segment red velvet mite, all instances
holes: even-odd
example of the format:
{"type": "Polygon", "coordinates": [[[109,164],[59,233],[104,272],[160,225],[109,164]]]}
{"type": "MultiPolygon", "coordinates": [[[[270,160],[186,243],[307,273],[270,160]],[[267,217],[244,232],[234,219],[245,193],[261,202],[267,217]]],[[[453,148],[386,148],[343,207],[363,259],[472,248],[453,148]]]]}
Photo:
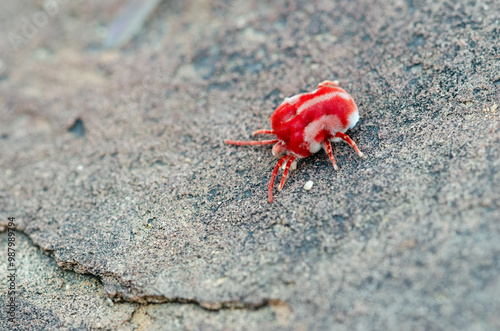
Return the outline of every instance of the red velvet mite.
{"type": "Polygon", "coordinates": [[[257,130],[252,135],[263,134],[276,135],[277,139],[260,141],[241,141],[225,140],[225,144],[242,145],[261,145],[274,144],[272,151],[273,155],[280,158],[272,174],[268,189],[269,202],[273,202],[272,192],[275,178],[280,167],[285,164],[283,173],[279,188],[282,189],[290,169],[295,162],[297,158],[305,158],[323,148],[329,156],[335,170],[338,170],[332,151],[331,141],[344,141],[354,148],[360,157],[365,157],[353,141],[344,132],[354,127],[360,118],[357,107],[350,95],[344,90],[338,86],[338,81],[324,81],[318,85],[317,89],[308,93],[299,94],[284,100],[271,116],[271,125],[273,130],[257,130]]]}

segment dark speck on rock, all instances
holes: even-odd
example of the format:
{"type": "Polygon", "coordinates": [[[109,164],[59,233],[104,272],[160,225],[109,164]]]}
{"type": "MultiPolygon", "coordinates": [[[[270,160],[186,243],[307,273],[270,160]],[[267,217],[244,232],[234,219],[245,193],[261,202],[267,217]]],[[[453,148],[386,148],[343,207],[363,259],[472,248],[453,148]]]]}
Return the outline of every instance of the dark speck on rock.
{"type": "Polygon", "coordinates": [[[202,78],[206,79],[212,77],[215,72],[217,63],[220,61],[220,50],[214,46],[215,47],[206,48],[198,50],[194,56],[192,60],[196,70],[202,78]]]}
{"type": "Polygon", "coordinates": [[[83,122],[80,118],[77,118],[70,128],[69,127],[68,132],[72,133],[75,137],[80,138],[84,137],[85,135],[85,130],[83,122]]]}

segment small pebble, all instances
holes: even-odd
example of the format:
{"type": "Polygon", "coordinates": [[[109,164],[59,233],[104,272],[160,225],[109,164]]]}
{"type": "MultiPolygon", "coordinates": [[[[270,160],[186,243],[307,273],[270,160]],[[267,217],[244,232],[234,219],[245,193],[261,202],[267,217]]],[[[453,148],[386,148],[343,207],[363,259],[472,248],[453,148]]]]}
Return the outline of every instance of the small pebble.
{"type": "Polygon", "coordinates": [[[311,190],[312,186],[313,188],[313,181],[310,180],[306,182],[304,186],[304,189],[308,191],[311,190]]]}

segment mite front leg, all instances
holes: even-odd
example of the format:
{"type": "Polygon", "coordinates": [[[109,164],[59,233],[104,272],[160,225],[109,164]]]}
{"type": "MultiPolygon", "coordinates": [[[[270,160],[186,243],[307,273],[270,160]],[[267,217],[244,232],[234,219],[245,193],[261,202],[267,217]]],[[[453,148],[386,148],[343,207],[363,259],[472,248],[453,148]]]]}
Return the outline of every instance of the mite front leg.
{"type": "Polygon", "coordinates": [[[339,170],[338,166],[337,166],[332,152],[332,148],[331,144],[329,140],[325,140],[324,143],[325,150],[329,157],[333,165],[334,169],[335,170],[339,170]]]}
{"type": "Polygon", "coordinates": [[[354,148],[357,153],[361,158],[365,158],[365,156],[358,148],[354,142],[355,141],[352,141],[350,137],[345,134],[341,132],[338,132],[335,136],[335,138],[339,138],[343,140],[349,144],[352,148],[354,148]]]}
{"type": "Polygon", "coordinates": [[[268,189],[269,202],[272,203],[273,201],[273,197],[272,192],[274,184],[275,179],[277,175],[279,169],[285,161],[285,160],[289,158],[289,155],[285,155],[279,160],[274,169],[272,174],[271,179],[269,184],[268,189]]]}
{"type": "Polygon", "coordinates": [[[288,160],[285,167],[280,184],[279,189],[281,191],[284,185],[284,184],[289,172],[289,170],[292,164],[296,158],[296,156],[291,156],[288,160]]]}

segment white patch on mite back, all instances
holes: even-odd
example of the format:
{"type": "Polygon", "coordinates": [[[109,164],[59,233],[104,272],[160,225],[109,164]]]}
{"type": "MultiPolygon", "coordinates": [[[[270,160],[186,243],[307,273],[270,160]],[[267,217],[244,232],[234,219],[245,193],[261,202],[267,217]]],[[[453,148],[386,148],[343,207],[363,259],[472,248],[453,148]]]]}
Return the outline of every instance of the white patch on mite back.
{"type": "Polygon", "coordinates": [[[284,99],[284,102],[289,104],[290,105],[295,105],[300,99],[300,97],[304,94],[298,94],[291,97],[287,98],[284,99]]]}
{"type": "Polygon", "coordinates": [[[342,131],[342,124],[338,116],[334,115],[324,115],[319,118],[309,123],[304,129],[304,139],[309,145],[309,149],[311,153],[315,153],[319,151],[322,147],[321,142],[316,142],[315,138],[320,131],[326,130],[333,135],[338,132],[342,131]]]}
{"type": "Polygon", "coordinates": [[[290,112],[286,114],[282,117],[281,122],[284,123],[285,123],[295,118],[296,114],[295,112],[290,112]]]}
{"type": "Polygon", "coordinates": [[[351,99],[350,95],[344,92],[340,92],[338,95],[342,98],[347,101],[351,100],[351,99]]]}
{"type": "Polygon", "coordinates": [[[348,120],[348,128],[351,129],[356,125],[360,117],[359,114],[358,110],[357,109],[349,115],[348,120]]]}
{"type": "Polygon", "coordinates": [[[347,100],[351,100],[350,96],[346,93],[337,91],[329,93],[323,95],[317,96],[303,103],[297,110],[297,114],[299,114],[303,111],[320,103],[329,101],[331,99],[337,96],[339,96],[343,99],[347,100]]]}

